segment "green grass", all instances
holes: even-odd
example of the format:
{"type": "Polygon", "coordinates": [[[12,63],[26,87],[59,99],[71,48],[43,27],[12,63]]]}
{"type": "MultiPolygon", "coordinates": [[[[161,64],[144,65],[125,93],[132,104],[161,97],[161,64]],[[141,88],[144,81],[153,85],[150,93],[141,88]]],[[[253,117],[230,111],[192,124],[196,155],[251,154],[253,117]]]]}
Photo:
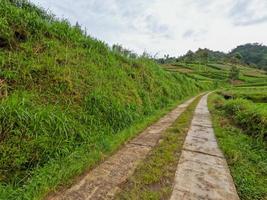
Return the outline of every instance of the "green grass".
{"type": "Polygon", "coordinates": [[[87,143],[78,147],[75,152],[69,154],[63,158],[51,162],[42,167],[37,168],[34,174],[28,174],[28,176],[32,176],[30,180],[22,187],[17,187],[15,188],[10,185],[3,185],[0,188],[0,199],[40,199],[52,189],[56,189],[56,186],[63,183],[66,185],[71,184],[72,180],[71,178],[75,176],[92,167],[97,164],[119,148],[122,144],[133,137],[140,132],[149,125],[154,122],[172,109],[180,102],[175,103],[170,105],[166,108],[157,112],[153,115],[137,123],[129,128],[114,135],[106,135],[101,138],[96,138],[94,142],[95,148],[90,150],[87,143]],[[101,147],[96,147],[100,144],[103,145],[102,150],[101,147]]]}
{"type": "Polygon", "coordinates": [[[60,21],[33,5],[21,0],[15,1],[1,0],[0,7],[0,199],[39,199],[59,186],[69,183],[70,179],[79,174],[84,170],[93,166],[106,156],[113,152],[124,142],[135,135],[160,113],[176,103],[202,91],[214,87],[211,83],[204,82],[200,83],[181,74],[167,72],[150,59],[142,57],[131,58],[114,51],[105,43],[85,35],[79,28],[73,27],[65,20],[60,21]]]}
{"type": "Polygon", "coordinates": [[[261,86],[266,87],[267,85],[267,84],[266,80],[261,80],[263,81],[258,81],[254,83],[247,83],[238,85],[237,87],[252,87],[256,86],[257,87],[261,86]]]}
{"type": "Polygon", "coordinates": [[[217,108],[220,109],[225,112],[225,113],[229,118],[233,120],[233,122],[241,128],[248,134],[253,136],[261,140],[266,140],[267,136],[267,110],[263,109],[261,109],[261,106],[256,106],[258,105],[253,102],[245,99],[240,98],[228,100],[223,100],[221,96],[221,101],[217,103],[217,108]]]}
{"type": "Polygon", "coordinates": [[[267,134],[267,111],[266,107],[267,97],[267,87],[263,86],[255,86],[253,87],[236,87],[230,88],[226,90],[220,91],[219,94],[229,100],[221,100],[220,109],[224,110],[227,115],[241,128],[247,133],[255,136],[266,140],[267,134]]]}
{"type": "Polygon", "coordinates": [[[213,124],[220,148],[222,149],[225,155],[239,195],[242,200],[265,200],[267,197],[267,153],[266,148],[267,150],[266,142],[261,141],[254,138],[246,134],[244,134],[242,130],[233,125],[225,113],[219,109],[216,109],[216,104],[221,101],[217,94],[212,94],[209,99],[209,108],[212,114],[213,124]]]}
{"type": "Polygon", "coordinates": [[[258,109],[261,110],[267,110],[267,103],[257,103],[255,104],[258,109]]]}
{"type": "MultiPolygon", "coordinates": [[[[220,85],[223,87],[228,87],[229,85],[229,73],[231,69],[232,64],[224,63],[225,64],[220,63],[220,64],[212,62],[207,64],[199,63],[182,63],[178,62],[180,63],[175,63],[171,64],[163,65],[163,68],[168,71],[170,71],[174,73],[176,72],[180,72],[195,80],[199,81],[203,80],[210,81],[216,81],[218,85],[220,85]]],[[[248,85],[258,84],[266,82],[267,77],[266,72],[265,72],[261,70],[251,68],[239,65],[237,65],[237,67],[240,71],[239,81],[238,79],[235,84],[238,85],[240,84],[245,85],[250,84],[248,85]]]]}
{"type": "Polygon", "coordinates": [[[240,87],[230,88],[221,92],[221,93],[223,96],[227,96],[235,99],[238,98],[240,98],[250,100],[256,103],[262,103],[267,102],[267,87],[265,86],[257,86],[252,87],[240,87]]]}
{"type": "Polygon", "coordinates": [[[172,185],[183,144],[183,143],[191,122],[195,108],[200,98],[199,96],[180,116],[172,125],[163,135],[159,144],[153,149],[151,154],[138,166],[133,175],[133,176],[128,179],[127,183],[123,185],[122,192],[117,195],[116,199],[134,199],[138,200],[140,199],[144,200],[149,199],[167,199],[170,197],[172,190],[172,185]]]}

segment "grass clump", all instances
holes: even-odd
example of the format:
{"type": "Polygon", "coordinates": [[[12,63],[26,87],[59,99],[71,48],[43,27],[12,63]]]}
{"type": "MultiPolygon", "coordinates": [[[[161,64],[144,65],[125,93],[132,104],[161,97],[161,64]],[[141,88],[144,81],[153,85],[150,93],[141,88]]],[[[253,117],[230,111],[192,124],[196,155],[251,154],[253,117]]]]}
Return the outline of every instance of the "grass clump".
{"type": "Polygon", "coordinates": [[[256,140],[255,138],[243,133],[243,131],[235,126],[233,124],[224,111],[221,110],[215,107],[220,102],[221,97],[216,94],[212,94],[209,99],[209,109],[211,110],[213,125],[220,147],[223,151],[226,158],[238,192],[239,196],[243,200],[263,200],[267,198],[267,191],[266,187],[267,183],[267,159],[266,143],[260,140],[256,140]]]}
{"type": "Polygon", "coordinates": [[[151,154],[138,166],[133,175],[133,176],[128,179],[127,183],[122,186],[122,191],[116,197],[116,199],[169,199],[172,191],[172,185],[183,144],[183,143],[191,122],[195,108],[200,98],[199,96],[179,117],[167,131],[163,135],[159,144],[153,149],[151,154]]]}

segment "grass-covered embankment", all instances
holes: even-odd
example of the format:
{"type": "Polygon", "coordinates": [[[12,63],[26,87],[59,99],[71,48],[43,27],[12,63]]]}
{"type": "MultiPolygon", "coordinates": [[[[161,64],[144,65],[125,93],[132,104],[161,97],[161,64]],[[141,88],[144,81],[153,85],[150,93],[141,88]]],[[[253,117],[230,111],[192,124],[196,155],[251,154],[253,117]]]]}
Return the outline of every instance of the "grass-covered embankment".
{"type": "MultiPolygon", "coordinates": [[[[222,107],[222,97],[217,94],[211,94],[208,103],[212,115],[213,125],[220,148],[222,149],[226,158],[239,195],[242,200],[263,200],[267,198],[267,191],[266,187],[267,183],[267,150],[266,152],[267,147],[265,141],[256,138],[251,135],[255,135],[256,132],[250,132],[250,135],[247,134],[241,129],[235,126],[236,122],[233,123],[231,117],[222,107]]],[[[251,109],[256,107],[250,107],[251,102],[247,103],[239,100],[231,100],[226,107],[232,106],[236,108],[242,107],[251,109]],[[242,103],[241,105],[237,105],[237,103],[242,103]]],[[[258,131],[258,127],[254,123],[246,120],[248,125],[242,125],[243,129],[245,127],[254,125],[257,128],[248,128],[254,131],[258,131]]],[[[234,112],[232,116],[236,117],[239,122],[238,117],[247,117],[242,114],[234,112]]],[[[236,111],[241,112],[248,111],[243,109],[233,109],[236,111]]],[[[255,113],[250,113],[252,118],[251,120],[255,120],[255,113]]]]}
{"type": "Polygon", "coordinates": [[[199,83],[181,74],[174,74],[167,72],[151,60],[143,57],[135,58],[126,57],[117,52],[112,50],[104,43],[85,35],[78,27],[73,27],[66,21],[60,21],[38,8],[24,1],[1,0],[0,7],[0,131],[0,199],[39,199],[58,186],[67,183],[73,177],[93,166],[107,155],[114,151],[124,142],[135,135],[143,128],[157,118],[173,104],[210,87],[208,83],[199,83]]]}
{"type": "Polygon", "coordinates": [[[243,129],[244,132],[255,137],[266,140],[267,134],[267,112],[266,108],[267,92],[266,88],[258,87],[260,88],[254,87],[256,88],[238,88],[225,91],[219,93],[218,99],[220,98],[217,103],[217,108],[222,110],[226,115],[234,121],[236,125],[243,129]],[[226,101],[223,97],[227,99],[226,101]]]}
{"type": "Polygon", "coordinates": [[[246,87],[236,87],[230,88],[227,90],[221,92],[220,94],[229,99],[231,98],[234,99],[240,98],[250,100],[254,102],[255,103],[267,103],[267,87],[265,86],[250,86],[246,87]]]}
{"type": "Polygon", "coordinates": [[[192,120],[195,108],[201,97],[198,97],[194,102],[190,104],[186,110],[182,113],[169,129],[166,130],[161,139],[159,144],[154,148],[149,156],[142,162],[139,165],[132,176],[129,179],[126,184],[121,187],[122,191],[117,195],[115,199],[130,199],[134,200],[155,199],[169,199],[172,191],[172,186],[175,173],[181,152],[184,141],[192,120]]]}
{"type": "Polygon", "coordinates": [[[267,135],[267,110],[263,109],[259,109],[259,107],[252,102],[247,100],[241,99],[236,99],[234,100],[230,100],[228,101],[221,107],[231,119],[233,119],[235,123],[239,126],[248,134],[262,139],[266,139],[267,135]]]}

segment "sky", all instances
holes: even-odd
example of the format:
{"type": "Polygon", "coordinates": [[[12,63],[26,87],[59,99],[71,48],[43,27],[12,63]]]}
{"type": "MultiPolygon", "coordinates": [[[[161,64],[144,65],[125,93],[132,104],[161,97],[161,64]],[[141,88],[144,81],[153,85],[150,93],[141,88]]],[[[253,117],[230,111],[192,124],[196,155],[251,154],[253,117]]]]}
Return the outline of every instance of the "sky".
{"type": "Polygon", "coordinates": [[[166,54],[173,56],[184,55],[189,49],[194,51],[200,48],[207,48],[221,51],[228,52],[238,45],[258,42],[267,45],[267,0],[74,0],[62,0],[58,1],[52,0],[29,0],[32,2],[53,13],[56,17],[68,19],[74,25],[77,21],[84,29],[86,28],[88,34],[109,44],[120,44],[124,47],[140,54],[145,51],[152,55],[156,55],[160,57],[166,54]]]}

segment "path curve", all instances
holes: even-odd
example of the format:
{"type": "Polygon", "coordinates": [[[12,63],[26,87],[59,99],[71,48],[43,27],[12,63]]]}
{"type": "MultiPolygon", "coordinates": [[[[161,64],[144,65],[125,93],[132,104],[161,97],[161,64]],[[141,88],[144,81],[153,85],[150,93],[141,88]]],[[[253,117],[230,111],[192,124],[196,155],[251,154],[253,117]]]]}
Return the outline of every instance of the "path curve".
{"type": "Polygon", "coordinates": [[[238,200],[239,198],[225,159],[217,144],[207,105],[207,100],[208,94],[203,96],[198,105],[195,111],[193,119],[184,144],[183,149],[178,165],[175,177],[173,192],[170,200],[197,200],[201,199],[218,200],[238,200]]]}
{"type": "Polygon", "coordinates": [[[138,136],[127,144],[115,154],[109,158],[104,162],[84,176],[79,182],[75,184],[70,188],[66,190],[54,195],[47,198],[49,200],[87,200],[94,199],[92,200],[105,199],[112,199],[119,188],[118,186],[124,182],[125,182],[128,177],[132,175],[135,169],[140,161],[144,160],[147,155],[158,142],[162,134],[179,116],[186,108],[197,97],[195,97],[182,104],[166,115],[157,122],[152,125],[146,129],[138,136]]]}

